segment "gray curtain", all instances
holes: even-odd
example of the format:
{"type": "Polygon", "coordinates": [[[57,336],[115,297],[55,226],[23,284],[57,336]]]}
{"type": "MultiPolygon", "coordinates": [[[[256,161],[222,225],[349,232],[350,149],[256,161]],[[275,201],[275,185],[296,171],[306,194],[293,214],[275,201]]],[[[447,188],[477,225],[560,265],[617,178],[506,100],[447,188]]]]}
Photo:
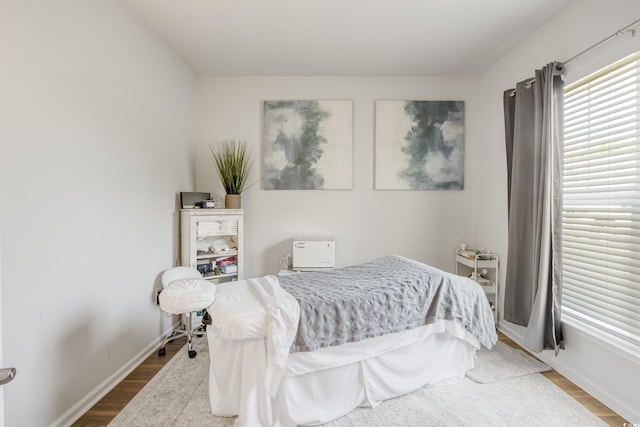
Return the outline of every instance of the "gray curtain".
{"type": "Polygon", "coordinates": [[[563,154],[563,96],[562,63],[550,63],[541,70],[535,70],[535,78],[518,83],[515,89],[504,91],[505,126],[508,178],[508,246],[504,310],[504,318],[510,322],[527,327],[523,346],[534,352],[539,352],[546,348],[552,348],[557,353],[562,346],[562,332],[560,320],[561,286],[562,275],[561,262],[562,178],[563,154]]]}

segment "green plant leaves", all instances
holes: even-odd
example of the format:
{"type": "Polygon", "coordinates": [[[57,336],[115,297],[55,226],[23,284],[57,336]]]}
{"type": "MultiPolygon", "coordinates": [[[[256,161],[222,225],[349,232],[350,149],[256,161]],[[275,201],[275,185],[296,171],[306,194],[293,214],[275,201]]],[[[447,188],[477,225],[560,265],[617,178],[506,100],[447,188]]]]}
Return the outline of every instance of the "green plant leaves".
{"type": "Polygon", "coordinates": [[[214,147],[210,145],[209,147],[220,178],[227,194],[241,194],[245,187],[251,164],[251,160],[246,148],[246,141],[237,142],[234,140],[224,140],[214,147]]]}

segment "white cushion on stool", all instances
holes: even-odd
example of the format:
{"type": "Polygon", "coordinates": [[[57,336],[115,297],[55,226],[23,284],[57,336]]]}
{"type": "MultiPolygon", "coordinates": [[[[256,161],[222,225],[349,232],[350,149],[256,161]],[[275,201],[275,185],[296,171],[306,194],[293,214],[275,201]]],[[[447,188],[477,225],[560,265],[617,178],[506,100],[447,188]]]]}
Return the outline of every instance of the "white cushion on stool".
{"type": "Polygon", "coordinates": [[[199,278],[189,278],[171,281],[162,291],[159,296],[160,305],[163,311],[174,314],[181,314],[201,310],[212,304],[215,299],[216,285],[206,280],[199,278]]]}

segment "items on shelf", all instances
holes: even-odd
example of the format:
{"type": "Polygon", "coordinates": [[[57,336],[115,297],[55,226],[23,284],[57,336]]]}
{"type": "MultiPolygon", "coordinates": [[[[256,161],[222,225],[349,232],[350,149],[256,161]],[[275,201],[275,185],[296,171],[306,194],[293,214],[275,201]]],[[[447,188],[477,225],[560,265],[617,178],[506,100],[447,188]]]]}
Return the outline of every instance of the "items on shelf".
{"type": "Polygon", "coordinates": [[[488,253],[485,249],[480,249],[466,248],[466,244],[463,250],[462,245],[461,244],[461,248],[457,250],[457,254],[465,258],[472,260],[478,259],[479,260],[488,260],[493,259],[493,254],[488,253]]]}
{"type": "Polygon", "coordinates": [[[233,274],[237,273],[237,265],[235,264],[231,264],[222,266],[219,267],[222,274],[233,274]]]}
{"type": "Polygon", "coordinates": [[[468,259],[474,260],[476,257],[475,251],[464,250],[466,251],[462,251],[458,252],[458,254],[468,259]]]}
{"type": "Polygon", "coordinates": [[[218,236],[224,234],[235,235],[237,232],[237,221],[213,221],[207,222],[203,221],[198,223],[197,228],[197,234],[199,237],[206,236],[218,236]]]}
{"type": "Polygon", "coordinates": [[[197,269],[203,277],[209,276],[213,274],[213,267],[211,263],[205,263],[203,264],[198,264],[196,267],[197,269]]]}
{"type": "Polygon", "coordinates": [[[222,209],[181,209],[180,213],[181,233],[181,264],[197,268],[204,278],[215,283],[223,283],[242,279],[243,273],[243,210],[230,211],[222,209]]]}
{"type": "Polygon", "coordinates": [[[204,277],[214,276],[222,274],[236,274],[238,271],[238,261],[237,256],[232,256],[220,259],[209,262],[197,264],[197,268],[204,277]]]}
{"type": "Polygon", "coordinates": [[[216,263],[218,267],[222,274],[233,274],[237,272],[237,257],[234,256],[222,259],[219,259],[216,263]]]}
{"type": "Polygon", "coordinates": [[[237,242],[235,241],[233,236],[223,236],[212,238],[211,237],[199,238],[197,240],[197,255],[218,254],[223,254],[237,250],[237,242]]]}
{"type": "Polygon", "coordinates": [[[485,268],[481,274],[478,274],[474,271],[472,271],[470,275],[468,277],[477,282],[482,286],[491,286],[492,282],[489,278],[485,276],[488,272],[485,268]]]}

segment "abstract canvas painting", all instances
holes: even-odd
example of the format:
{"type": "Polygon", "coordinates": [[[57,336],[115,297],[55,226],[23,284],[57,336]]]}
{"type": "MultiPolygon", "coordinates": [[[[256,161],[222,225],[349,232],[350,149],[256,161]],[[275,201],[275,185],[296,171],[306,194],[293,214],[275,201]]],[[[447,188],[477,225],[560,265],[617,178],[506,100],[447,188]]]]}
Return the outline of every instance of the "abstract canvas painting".
{"type": "Polygon", "coordinates": [[[352,189],[352,102],[341,100],[286,100],[284,101],[264,101],[263,111],[264,141],[264,190],[311,190],[334,189],[352,189]]]}
{"type": "Polygon", "coordinates": [[[407,189],[416,190],[463,189],[464,179],[464,101],[423,101],[384,100],[375,102],[375,189],[407,189]]]}

